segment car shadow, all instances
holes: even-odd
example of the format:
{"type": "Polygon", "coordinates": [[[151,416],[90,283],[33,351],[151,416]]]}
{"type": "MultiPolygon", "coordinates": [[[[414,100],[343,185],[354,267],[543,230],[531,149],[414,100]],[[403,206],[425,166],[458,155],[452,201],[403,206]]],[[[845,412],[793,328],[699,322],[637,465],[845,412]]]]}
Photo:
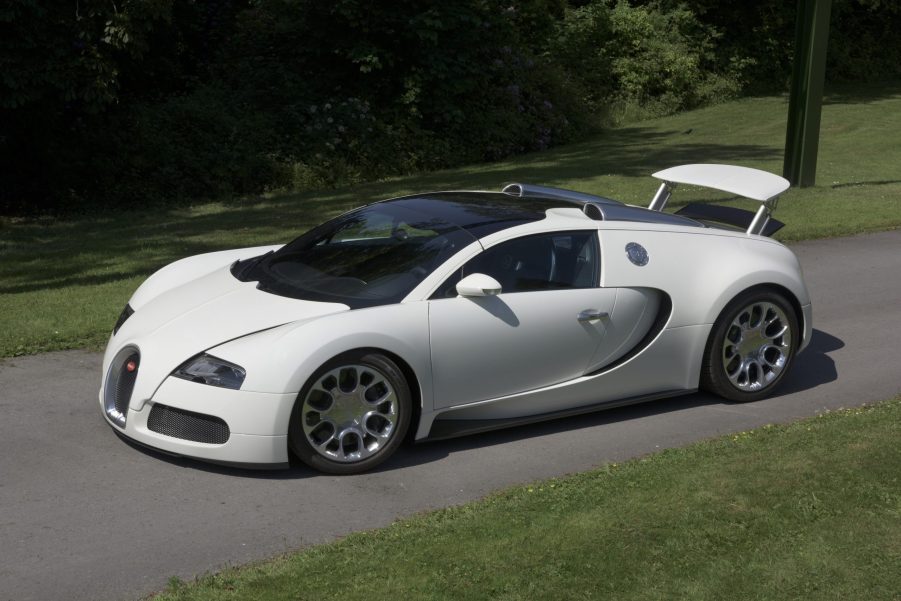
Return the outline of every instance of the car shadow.
{"type": "MultiPolygon", "coordinates": [[[[672,413],[703,406],[736,404],[709,393],[696,392],[687,395],[530,424],[444,440],[404,444],[388,461],[366,474],[386,472],[432,463],[458,452],[492,447],[526,439],[672,413]]],[[[836,380],[838,376],[834,361],[829,357],[829,353],[844,347],[844,341],[823,331],[814,329],[808,348],[797,356],[794,368],[775,396],[779,397],[811,389],[836,380]]],[[[292,457],[290,465],[287,469],[258,469],[212,464],[189,458],[172,456],[123,438],[126,443],[143,453],[173,465],[236,478],[284,480],[331,476],[318,473],[292,457]]]]}
{"type": "Polygon", "coordinates": [[[835,363],[828,354],[845,346],[844,342],[838,338],[820,330],[814,329],[809,344],[806,349],[795,358],[795,364],[788,378],[780,387],[774,396],[778,397],[811,389],[836,380],[838,375],[835,363]]]}

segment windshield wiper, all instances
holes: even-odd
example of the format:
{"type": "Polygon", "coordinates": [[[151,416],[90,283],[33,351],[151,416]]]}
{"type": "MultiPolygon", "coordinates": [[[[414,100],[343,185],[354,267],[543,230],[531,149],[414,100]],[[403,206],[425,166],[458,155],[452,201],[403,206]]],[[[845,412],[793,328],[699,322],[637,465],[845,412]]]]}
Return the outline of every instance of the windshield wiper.
{"type": "Polygon", "coordinates": [[[240,281],[250,281],[249,277],[254,268],[264,259],[274,253],[273,249],[261,255],[242,261],[236,261],[231,269],[231,273],[240,281]]]}

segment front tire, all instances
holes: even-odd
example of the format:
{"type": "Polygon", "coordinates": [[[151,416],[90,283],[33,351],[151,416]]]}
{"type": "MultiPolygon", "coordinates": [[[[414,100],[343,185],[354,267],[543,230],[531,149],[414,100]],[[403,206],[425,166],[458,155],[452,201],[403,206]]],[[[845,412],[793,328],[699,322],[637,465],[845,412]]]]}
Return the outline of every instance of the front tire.
{"type": "Polygon", "coordinates": [[[791,303],[782,295],[774,291],[757,289],[744,292],[729,303],[715,322],[706,346],[701,376],[701,388],[733,401],[750,402],[769,396],[784,378],[791,368],[797,347],[800,342],[798,319],[791,303]]]}
{"type": "Polygon", "coordinates": [[[295,403],[289,426],[289,446],[304,463],[319,471],[335,474],[353,474],[370,470],[390,457],[401,443],[409,427],[412,408],[409,386],[400,369],[391,359],[379,353],[363,352],[350,352],[332,359],[315,372],[302,389],[295,403]]]}

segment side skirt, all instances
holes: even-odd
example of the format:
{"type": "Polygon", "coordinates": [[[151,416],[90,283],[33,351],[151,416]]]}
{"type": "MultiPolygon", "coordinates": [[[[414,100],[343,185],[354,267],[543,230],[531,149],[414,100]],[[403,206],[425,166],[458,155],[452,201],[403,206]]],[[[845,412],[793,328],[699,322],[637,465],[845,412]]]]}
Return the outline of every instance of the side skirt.
{"type": "Polygon", "coordinates": [[[466,420],[439,417],[435,419],[427,437],[416,442],[436,441],[505,428],[524,425],[579,415],[666,398],[695,393],[697,389],[689,390],[674,390],[610,401],[558,411],[528,416],[502,419],[466,420]]]}

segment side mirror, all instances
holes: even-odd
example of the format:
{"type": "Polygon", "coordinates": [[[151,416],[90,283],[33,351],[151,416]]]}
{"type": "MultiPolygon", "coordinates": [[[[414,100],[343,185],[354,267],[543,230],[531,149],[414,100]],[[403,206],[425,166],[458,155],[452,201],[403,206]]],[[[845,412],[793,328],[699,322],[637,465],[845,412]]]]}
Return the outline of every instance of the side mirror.
{"type": "Polygon", "coordinates": [[[456,286],[456,290],[459,295],[465,297],[479,297],[492,296],[500,294],[502,290],[501,284],[491,277],[487,275],[479,273],[473,273],[463,278],[456,286]]]}

